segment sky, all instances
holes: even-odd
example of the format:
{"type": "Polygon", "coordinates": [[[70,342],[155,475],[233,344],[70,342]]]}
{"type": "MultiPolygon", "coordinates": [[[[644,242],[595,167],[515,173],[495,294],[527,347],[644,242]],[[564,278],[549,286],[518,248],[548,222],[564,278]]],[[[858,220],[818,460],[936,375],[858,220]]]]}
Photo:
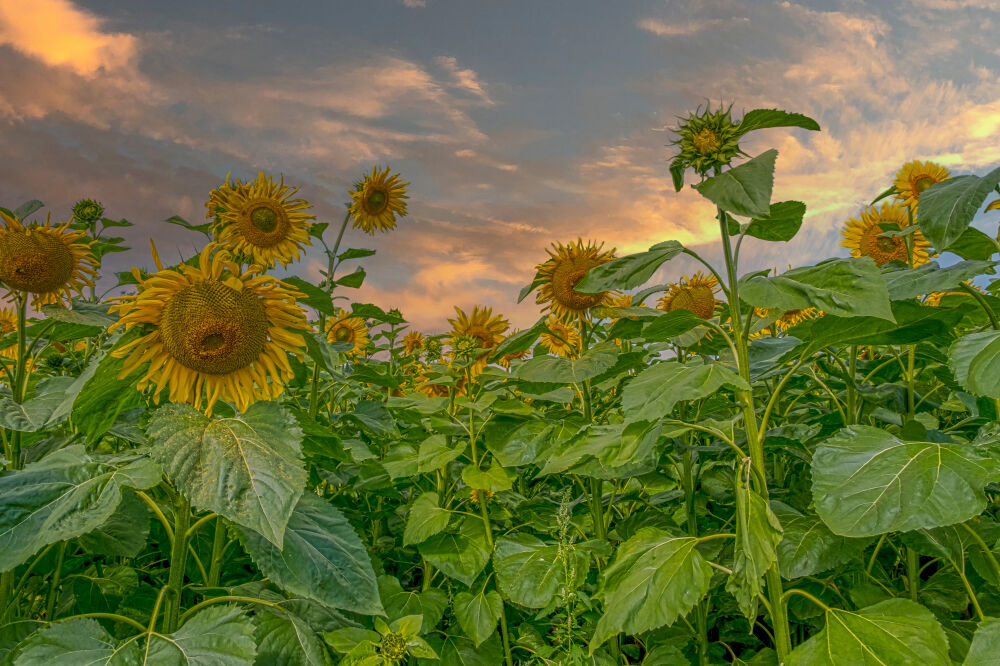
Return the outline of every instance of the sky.
{"type": "MultiPolygon", "coordinates": [[[[521,328],[539,317],[533,300],[515,301],[554,241],[595,240],[624,255],[673,238],[717,260],[718,228],[711,205],[690,188],[675,193],[667,168],[674,151],[670,127],[697,106],[729,104],[736,120],[752,108],[779,108],[813,116],[823,130],[775,129],[756,132],[742,146],[751,156],[773,147],[779,151],[773,201],[796,199],[807,203],[806,223],[792,243],[746,243],[742,257],[744,270],[805,265],[849,252],[839,246],[841,225],[892,183],[895,172],[908,160],[935,160],[957,173],[983,174],[1000,163],[1000,0],[757,1],[571,0],[296,0],[292,2],[117,0],[0,0],[0,204],[11,209],[32,198],[44,201],[54,221],[66,218],[74,201],[86,197],[102,201],[108,216],[136,223],[123,233],[134,250],[105,259],[105,274],[134,265],[152,269],[148,237],[168,259],[192,256],[205,238],[164,222],[172,214],[203,223],[208,193],[230,173],[246,181],[262,171],[298,187],[319,220],[338,227],[354,184],[375,165],[388,166],[409,182],[409,213],[393,232],[372,237],[349,228],[343,247],[376,248],[377,255],[363,260],[368,276],[362,289],[342,291],[353,300],[399,309],[416,328],[431,333],[446,331],[455,307],[491,306],[521,328]]],[[[288,271],[316,281],[325,260],[315,246],[288,271]]],[[[665,265],[651,283],[670,281],[696,268],[681,258],[665,265]]],[[[977,217],[977,226],[994,233],[1000,216],[995,212],[977,217]]]]}

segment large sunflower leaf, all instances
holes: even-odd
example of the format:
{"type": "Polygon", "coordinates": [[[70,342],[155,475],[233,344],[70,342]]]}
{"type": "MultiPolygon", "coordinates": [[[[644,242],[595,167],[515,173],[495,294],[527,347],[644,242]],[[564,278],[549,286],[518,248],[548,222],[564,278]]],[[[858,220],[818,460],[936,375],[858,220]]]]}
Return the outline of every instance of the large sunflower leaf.
{"type": "Polygon", "coordinates": [[[948,246],[947,251],[955,254],[966,260],[988,260],[1000,250],[997,241],[992,237],[969,225],[958,239],[948,246]]]}
{"type": "Polygon", "coordinates": [[[581,550],[570,550],[575,560],[570,567],[563,567],[558,544],[546,544],[532,534],[516,533],[497,539],[493,560],[498,586],[503,595],[515,603],[531,608],[544,608],[550,604],[559,590],[566,585],[566,569],[575,570],[579,581],[585,580],[589,566],[589,555],[581,550]]]}
{"type": "Polygon", "coordinates": [[[973,636],[970,649],[962,666],[996,666],[1000,652],[1000,619],[988,617],[981,621],[973,636]]]}
{"type": "Polygon", "coordinates": [[[886,283],[879,269],[870,257],[828,259],[815,265],[790,270],[778,276],[753,275],[742,279],[739,286],[741,299],[754,306],[785,311],[815,307],[829,314],[844,316],[870,316],[893,320],[886,283]]]}
{"type": "Polygon", "coordinates": [[[196,509],[210,510],[260,534],[280,548],[287,522],[304,488],[306,477],[300,446],[301,432],[295,420],[276,402],[259,402],[252,405],[245,414],[232,418],[209,418],[188,404],[170,404],[156,410],[146,430],[153,443],[150,454],[162,465],[167,476],[196,509]]]}
{"type": "Polygon", "coordinates": [[[530,359],[518,367],[516,371],[517,378],[524,381],[562,384],[579,383],[597,376],[614,366],[620,352],[617,346],[611,342],[605,342],[594,346],[577,359],[571,359],[547,355],[530,359]]]}
{"type": "Polygon", "coordinates": [[[948,666],[952,663],[949,657],[948,640],[944,630],[930,611],[913,601],[902,599],[890,599],[854,612],[837,609],[826,609],[826,627],[797,648],[790,654],[789,663],[804,666],[907,665],[948,666]]]}
{"type": "Polygon", "coordinates": [[[1000,331],[989,330],[965,335],[956,341],[949,350],[949,363],[955,378],[966,390],[975,395],[1000,399],[1000,335],[1000,331]]]}
{"type": "Polygon", "coordinates": [[[709,396],[724,386],[736,389],[749,389],[747,383],[737,374],[721,364],[689,362],[684,364],[674,361],[666,361],[648,367],[640,372],[625,386],[622,397],[625,416],[628,421],[655,421],[670,414],[676,404],[681,401],[694,400],[709,396]]]}
{"type": "Polygon", "coordinates": [[[85,618],[74,618],[63,622],[52,624],[32,635],[14,651],[13,666],[79,666],[83,664],[90,666],[134,666],[143,662],[138,641],[130,641],[124,645],[110,636],[96,620],[85,618]]]}
{"type": "Polygon", "coordinates": [[[439,533],[422,542],[418,547],[420,554],[446,575],[460,581],[470,587],[490,559],[491,550],[487,541],[482,521],[466,515],[460,522],[458,532],[447,532],[439,533]]]}
{"type": "Polygon", "coordinates": [[[439,495],[434,492],[425,492],[417,498],[411,506],[404,531],[403,546],[417,544],[446,529],[452,515],[450,511],[439,506],[439,495]]]}
{"type": "Polygon", "coordinates": [[[279,549],[263,536],[244,527],[240,528],[243,543],[263,574],[288,592],[337,608],[368,615],[380,614],[383,610],[378,592],[375,574],[366,549],[354,529],[339,509],[312,493],[304,493],[299,499],[287,525],[283,548],[279,549]]]}
{"type": "Polygon", "coordinates": [[[256,612],[254,619],[256,627],[255,639],[257,643],[256,664],[298,664],[302,666],[327,666],[326,652],[321,641],[314,630],[299,616],[290,612],[275,611],[265,608],[256,612]]]}
{"type": "Polygon", "coordinates": [[[465,635],[470,638],[477,647],[496,632],[497,625],[504,608],[504,602],[498,593],[494,590],[483,590],[476,593],[464,591],[455,595],[453,605],[456,618],[465,635]]]}
{"type": "Polygon", "coordinates": [[[848,538],[834,534],[818,516],[779,512],[777,514],[783,528],[783,537],[777,548],[779,569],[782,576],[790,580],[823,572],[846,563],[861,552],[871,542],[866,538],[848,538]]]}
{"type": "Polygon", "coordinates": [[[490,356],[490,361],[494,362],[506,355],[519,353],[528,350],[541,334],[545,332],[547,328],[545,324],[547,317],[543,316],[533,325],[529,328],[514,334],[505,339],[490,356]]]}
{"type": "Polygon", "coordinates": [[[148,637],[149,645],[141,664],[152,666],[252,666],[256,653],[256,646],[254,638],[254,624],[237,605],[217,605],[205,608],[194,615],[178,630],[170,635],[152,634],[148,637]]]}
{"type": "Polygon", "coordinates": [[[933,184],[920,195],[916,213],[920,229],[935,248],[940,251],[944,250],[961,237],[988,196],[1000,182],[1000,166],[982,177],[971,175],[962,175],[933,184]]]}
{"type": "Polygon", "coordinates": [[[770,202],[773,185],[773,176],[778,151],[771,149],[738,166],[706,180],[695,186],[700,193],[725,211],[738,215],[755,218],[764,218],[770,214],[770,202]]]}
{"type": "Polygon", "coordinates": [[[912,301],[893,301],[891,307],[895,321],[869,316],[853,317],[841,317],[829,315],[799,323],[788,331],[788,335],[806,341],[808,349],[817,350],[836,344],[879,345],[886,344],[912,344],[926,341],[936,336],[951,336],[955,326],[962,317],[961,313],[950,309],[924,306],[912,301]]]}
{"type": "Polygon", "coordinates": [[[736,537],[733,572],[727,581],[726,589],[734,595],[743,614],[752,622],[757,615],[758,596],[763,590],[763,576],[778,557],[776,547],[782,540],[782,526],[765,499],[742,482],[736,492],[736,537]]]}
{"type": "Polygon", "coordinates": [[[0,473],[0,571],[10,571],[44,546],[86,534],[102,526],[112,516],[121,501],[123,488],[147,489],[160,482],[161,473],[159,467],[147,457],[135,457],[114,459],[91,457],[81,445],[73,445],[50,454],[41,460],[27,465],[21,470],[0,473]]]}
{"type": "Polygon", "coordinates": [[[987,272],[992,273],[997,261],[963,261],[943,268],[936,262],[930,262],[915,268],[885,269],[883,274],[891,300],[909,299],[939,291],[949,291],[957,289],[960,283],[987,272]]]}
{"type": "Polygon", "coordinates": [[[590,643],[591,655],[605,641],[618,633],[636,634],[672,624],[677,618],[689,612],[708,592],[713,570],[696,549],[698,539],[689,537],[676,537],[654,527],[644,527],[619,546],[614,560],[602,573],[598,596],[604,601],[604,613],[598,622],[590,643]]]}
{"type": "Polygon", "coordinates": [[[582,293],[598,293],[615,289],[630,289],[646,283],[660,266],[684,251],[684,247],[677,241],[669,240],[654,245],[647,251],[618,258],[590,269],[585,276],[573,289],[582,293]]]}
{"type": "Polygon", "coordinates": [[[753,218],[746,228],[746,234],[759,239],[769,241],[786,242],[794,238],[802,225],[806,207],[804,203],[796,201],[784,201],[771,204],[768,215],[753,218]]]}
{"type": "Polygon", "coordinates": [[[879,535],[891,531],[905,531],[942,526],[964,521],[982,512],[986,504],[984,486],[996,477],[996,463],[975,447],[952,443],[904,441],[878,428],[856,425],[842,429],[817,447],[812,460],[813,496],[818,514],[835,534],[852,537],[879,535]]]}
{"type": "Polygon", "coordinates": [[[816,121],[809,117],[802,114],[775,109],[754,109],[745,114],[736,131],[739,137],[751,131],[759,129],[785,127],[797,127],[820,132],[820,127],[816,121]]]}

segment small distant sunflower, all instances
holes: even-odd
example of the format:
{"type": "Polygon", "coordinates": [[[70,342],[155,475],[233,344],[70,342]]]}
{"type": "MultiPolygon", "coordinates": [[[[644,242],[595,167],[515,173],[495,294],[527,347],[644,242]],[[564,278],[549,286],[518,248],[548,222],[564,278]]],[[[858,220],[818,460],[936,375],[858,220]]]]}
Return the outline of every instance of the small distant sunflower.
{"type": "Polygon", "coordinates": [[[81,292],[83,285],[94,286],[97,262],[90,248],[94,241],[84,241],[85,231],[70,231],[68,222],[53,228],[49,218],[44,225],[36,224],[27,227],[19,220],[0,211],[0,219],[4,226],[0,228],[0,282],[10,290],[26,292],[32,295],[32,302],[35,307],[48,304],[62,303],[71,291],[81,292]]]}
{"type": "Polygon", "coordinates": [[[671,284],[667,293],[658,300],[657,309],[668,312],[680,309],[686,309],[694,313],[703,319],[709,319],[714,316],[716,301],[716,296],[719,286],[714,276],[705,276],[700,270],[690,276],[683,276],[678,283],[671,284]]]}
{"type": "MultiPolygon", "coordinates": [[[[17,315],[15,310],[11,308],[0,307],[0,339],[17,331],[17,315]]],[[[16,359],[17,355],[17,345],[15,344],[4,348],[0,348],[0,356],[11,359],[16,359]]]]}
{"type": "Polygon", "coordinates": [[[207,217],[214,219],[213,230],[216,240],[234,253],[247,257],[254,263],[265,268],[273,266],[276,262],[285,266],[301,257],[303,245],[311,245],[308,222],[316,217],[307,212],[311,205],[304,200],[291,198],[299,189],[284,184],[283,175],[277,183],[260,171],[254,181],[229,183],[228,175],[225,183],[211,192],[206,203],[207,217]]]}
{"type": "Polygon", "coordinates": [[[370,339],[369,330],[366,326],[364,320],[343,310],[336,310],[334,318],[328,320],[326,326],[327,340],[332,343],[346,343],[353,344],[352,348],[344,353],[348,356],[362,355],[367,349],[370,339]]]}
{"type": "Polygon", "coordinates": [[[700,108],[683,120],[679,127],[672,130],[678,135],[672,143],[679,146],[681,152],[673,159],[673,164],[678,165],[684,169],[691,167],[701,175],[708,175],[717,167],[728,165],[736,155],[743,154],[739,146],[738,123],[733,122],[730,112],[732,107],[725,109],[720,108],[714,112],[708,106],[703,113],[700,108]]]}
{"type": "MultiPolygon", "coordinates": [[[[863,209],[858,219],[849,218],[841,232],[844,239],[840,245],[851,249],[851,255],[855,257],[870,256],[879,267],[894,260],[907,264],[908,258],[905,240],[898,236],[881,236],[884,232],[880,224],[892,223],[903,229],[909,226],[910,222],[906,208],[900,202],[884,203],[879,210],[873,206],[863,209]]],[[[913,244],[913,265],[919,265],[929,261],[929,244],[920,230],[912,234],[913,244]]]]}
{"type": "Polygon", "coordinates": [[[921,193],[932,185],[950,178],[950,173],[948,169],[934,162],[911,161],[907,163],[897,172],[894,184],[896,190],[895,199],[902,201],[904,205],[915,211],[921,193]]]}
{"type": "Polygon", "coordinates": [[[554,316],[567,320],[577,317],[586,318],[590,308],[600,305],[607,305],[617,293],[611,292],[602,292],[594,294],[586,294],[576,291],[575,287],[584,277],[590,269],[608,262],[614,258],[614,249],[602,252],[603,243],[596,245],[591,241],[584,245],[581,238],[566,245],[557,242],[553,244],[553,249],[545,249],[551,258],[536,267],[538,273],[544,280],[536,297],[536,303],[544,306],[543,311],[550,311],[554,316]]]}
{"type": "Polygon", "coordinates": [[[356,187],[356,191],[351,193],[352,201],[349,211],[354,219],[353,227],[361,229],[370,235],[374,235],[375,231],[388,231],[396,228],[396,216],[404,217],[407,213],[406,205],[408,182],[401,181],[399,173],[391,175],[389,166],[380,172],[373,166],[371,174],[366,176],[356,187]]]}
{"type": "Polygon", "coordinates": [[[453,348],[462,336],[469,336],[475,340],[477,348],[484,351],[477,354],[475,362],[471,367],[473,374],[477,374],[485,368],[488,361],[489,353],[503,341],[505,333],[509,327],[509,322],[500,315],[493,315],[490,307],[473,306],[472,313],[468,315],[458,307],[454,308],[457,314],[456,318],[448,320],[452,327],[450,339],[453,348]]]}
{"type": "Polygon", "coordinates": [[[169,386],[169,400],[191,404],[209,414],[218,399],[233,402],[242,413],[253,402],[276,398],[294,374],[287,357],[289,353],[302,357],[306,342],[297,331],[309,330],[304,311],[295,301],[300,294],[271,276],[258,274],[258,268],[241,273],[228,252],[211,243],[202,250],[197,266],[181,265],[174,269],[163,269],[157,260],[158,272],[139,282],[137,294],[116,297],[110,309],[121,317],[109,330],[124,326],[126,331],[138,326],[152,326],[152,331],[112,352],[114,357],[127,358],[118,377],[125,377],[148,361],[149,365],[136,388],[143,391],[152,384],[157,402],[163,388],[169,386]]]}
{"type": "Polygon", "coordinates": [[[418,351],[423,349],[424,347],[425,336],[417,331],[409,331],[403,339],[403,346],[406,354],[412,356],[418,351]]]}
{"type": "Polygon", "coordinates": [[[553,316],[545,320],[548,331],[540,336],[540,342],[546,346],[553,355],[564,357],[571,357],[577,355],[581,349],[582,339],[580,333],[573,327],[553,316]]]}

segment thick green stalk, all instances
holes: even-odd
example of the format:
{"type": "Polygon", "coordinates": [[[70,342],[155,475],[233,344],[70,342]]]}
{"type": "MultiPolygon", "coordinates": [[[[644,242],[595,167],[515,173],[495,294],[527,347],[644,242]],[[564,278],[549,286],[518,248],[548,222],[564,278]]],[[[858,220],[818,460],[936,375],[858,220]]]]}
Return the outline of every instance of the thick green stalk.
{"type": "Polygon", "coordinates": [[[857,418],[857,386],[855,382],[857,370],[857,365],[858,345],[850,345],[849,371],[847,381],[847,423],[844,425],[851,425],[855,423],[857,418]]]}
{"type": "MultiPolygon", "coordinates": [[[[747,339],[743,332],[738,285],[738,273],[728,233],[725,212],[720,208],[716,208],[719,222],[727,273],[729,306],[740,376],[750,385],[750,379],[747,339]]],[[[745,430],[751,465],[755,472],[754,477],[757,492],[767,501],[769,497],[766,481],[766,470],[763,447],[758,428],[752,389],[738,391],[737,398],[743,413],[745,430]]],[[[787,663],[791,648],[791,640],[786,607],[782,601],[782,583],[776,564],[772,564],[766,574],[767,594],[770,600],[770,613],[779,661],[787,663]]]]}
{"type": "Polygon", "coordinates": [[[907,574],[909,585],[909,595],[911,600],[918,601],[919,592],[920,570],[919,557],[917,552],[911,548],[906,547],[907,563],[907,574]]]}
{"type": "Polygon", "coordinates": [[[55,620],[54,616],[60,581],[68,543],[64,541],[60,545],[56,565],[52,575],[46,608],[46,620],[50,622],[55,620]]]}
{"type": "MultiPolygon", "coordinates": [[[[695,488],[695,452],[693,448],[693,434],[689,439],[689,449],[683,453],[683,478],[688,532],[691,537],[698,538],[698,531],[694,492],[695,488]]],[[[709,665],[708,656],[709,643],[707,633],[707,622],[708,604],[706,598],[699,601],[696,613],[697,633],[699,657],[699,666],[705,666],[709,665]]]]}
{"type": "Polygon", "coordinates": [[[169,594],[168,606],[164,626],[165,633],[171,633],[177,629],[180,617],[181,604],[187,557],[187,548],[191,515],[190,510],[190,503],[179,495],[174,504],[174,540],[171,553],[168,582],[169,594]]]}
{"type": "Polygon", "coordinates": [[[217,587],[220,583],[222,565],[225,548],[227,544],[227,528],[223,518],[220,516],[216,516],[216,521],[208,579],[206,583],[208,587],[217,587]]]}

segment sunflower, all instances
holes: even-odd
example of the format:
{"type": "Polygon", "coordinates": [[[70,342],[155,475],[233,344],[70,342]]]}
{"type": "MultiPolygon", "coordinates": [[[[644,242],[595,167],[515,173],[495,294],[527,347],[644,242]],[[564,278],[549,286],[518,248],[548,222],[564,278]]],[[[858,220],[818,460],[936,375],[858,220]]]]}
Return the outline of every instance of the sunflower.
{"type": "Polygon", "coordinates": [[[308,330],[304,312],[295,299],[301,295],[273,277],[261,274],[256,267],[241,274],[228,252],[211,243],[202,250],[197,266],[184,265],[164,270],[157,259],[158,272],[139,282],[137,294],[116,297],[110,309],[121,317],[109,330],[124,326],[126,331],[148,324],[154,329],[111,353],[117,358],[127,358],[118,377],[123,378],[148,361],[150,365],[136,387],[142,390],[153,384],[157,402],[163,388],[169,385],[169,400],[189,403],[209,414],[218,399],[234,402],[241,413],[254,401],[273,399],[282,393],[285,383],[294,375],[286,354],[302,357],[306,342],[301,335],[289,329],[308,330]]]}
{"type": "MultiPolygon", "coordinates": [[[[498,365],[509,370],[511,361],[526,358],[530,352],[530,348],[519,352],[506,354],[497,360],[498,365]]],[[[520,332],[518,328],[511,331],[510,336],[512,337],[520,332]]]]}
{"type": "Polygon", "coordinates": [[[425,336],[417,331],[411,331],[403,338],[403,345],[405,354],[412,356],[418,351],[424,349],[424,344],[425,336]]]}
{"type": "Polygon", "coordinates": [[[705,276],[701,271],[697,271],[691,277],[683,276],[678,283],[671,284],[668,292],[657,302],[657,309],[667,312],[683,309],[693,312],[703,319],[711,319],[714,315],[717,294],[719,285],[714,276],[705,276]]]}
{"type": "Polygon", "coordinates": [[[97,262],[90,248],[94,241],[84,241],[85,232],[69,230],[69,222],[56,227],[51,226],[50,218],[44,225],[38,224],[26,227],[19,220],[0,211],[0,218],[4,226],[0,228],[0,280],[9,290],[31,293],[34,307],[48,304],[61,303],[74,291],[81,292],[83,285],[94,286],[97,262]]]}
{"type": "Polygon", "coordinates": [[[458,316],[454,319],[447,319],[452,326],[450,334],[451,347],[456,348],[461,336],[469,336],[475,340],[477,348],[484,351],[475,354],[475,361],[471,367],[473,374],[477,375],[486,367],[490,351],[496,348],[504,338],[504,334],[509,327],[509,322],[500,315],[492,315],[492,308],[486,307],[474,306],[469,316],[458,307],[454,308],[458,316]]]}
{"type": "Polygon", "coordinates": [[[729,165],[733,158],[742,153],[738,143],[740,136],[738,131],[739,125],[732,120],[730,107],[726,109],[720,108],[713,112],[709,105],[703,113],[700,108],[694,113],[688,115],[678,127],[672,130],[678,136],[672,143],[680,147],[680,152],[674,159],[671,166],[682,169],[690,167],[703,176],[722,166],[729,165]]]}
{"type": "Polygon", "coordinates": [[[894,183],[896,193],[894,197],[912,210],[916,209],[920,194],[930,186],[950,178],[950,173],[947,168],[933,162],[912,161],[907,163],[897,172],[894,183]]]}
{"type": "Polygon", "coordinates": [[[580,350],[582,341],[580,333],[573,327],[568,325],[557,317],[551,316],[546,321],[547,333],[543,333],[540,337],[540,341],[556,356],[567,357],[575,356],[580,350]]]}
{"type": "MultiPolygon", "coordinates": [[[[452,388],[448,384],[429,383],[433,378],[429,376],[432,370],[429,366],[421,366],[415,380],[415,390],[432,398],[437,397],[449,397],[452,388]]],[[[465,377],[458,379],[454,388],[456,396],[465,395],[466,382],[465,377]]]]}
{"type": "Polygon", "coordinates": [[[243,183],[238,180],[231,185],[228,175],[225,183],[211,192],[206,203],[207,217],[214,219],[213,230],[216,240],[230,250],[265,268],[271,267],[277,262],[285,266],[301,257],[303,245],[311,245],[309,234],[310,222],[315,216],[305,211],[311,206],[306,200],[290,198],[299,190],[283,183],[283,175],[277,184],[261,171],[253,182],[243,183]]]}
{"type": "MultiPolygon", "coordinates": [[[[896,224],[901,230],[909,226],[910,219],[906,208],[899,202],[883,203],[878,211],[874,206],[863,209],[858,219],[849,218],[841,232],[844,239],[840,245],[851,249],[851,255],[855,257],[870,256],[879,267],[893,260],[908,264],[907,248],[904,239],[899,236],[883,236],[884,231],[880,224],[896,224]]],[[[913,266],[929,262],[929,244],[920,230],[912,234],[913,244],[913,266]]]]}
{"type": "Polygon", "coordinates": [[[367,349],[370,340],[369,331],[363,319],[339,309],[335,311],[334,318],[327,321],[326,328],[327,340],[332,343],[348,343],[353,344],[352,348],[344,353],[348,356],[362,355],[367,349]]]}
{"type": "Polygon", "coordinates": [[[1000,199],[996,199],[989,204],[985,207],[984,211],[996,210],[1000,210],[1000,199]]]}
{"type": "Polygon", "coordinates": [[[535,302],[544,305],[543,311],[549,311],[559,318],[568,320],[575,317],[587,318],[590,308],[600,305],[607,305],[617,294],[613,292],[602,292],[594,294],[586,294],[576,291],[575,287],[584,277],[590,269],[610,261],[614,258],[614,249],[602,253],[603,243],[596,245],[591,241],[584,245],[581,238],[566,245],[557,242],[553,244],[553,249],[545,249],[551,258],[536,267],[538,276],[543,279],[535,302]]]}
{"type": "MultiPolygon", "coordinates": [[[[968,292],[962,291],[950,291],[948,292],[935,292],[928,294],[924,302],[925,305],[936,307],[940,306],[942,299],[946,296],[957,296],[972,297],[968,292]]],[[[984,294],[983,289],[976,285],[971,283],[962,283],[967,286],[979,292],[984,294]]]]}
{"type": "Polygon", "coordinates": [[[398,173],[389,177],[390,167],[380,172],[373,166],[371,174],[366,176],[356,187],[355,191],[351,193],[352,201],[349,211],[354,219],[353,228],[360,228],[372,236],[377,231],[388,231],[396,228],[396,216],[404,217],[407,213],[406,204],[408,182],[402,182],[398,173]]]}
{"type": "MultiPolygon", "coordinates": [[[[789,310],[782,312],[773,325],[777,331],[785,332],[794,326],[802,322],[816,317],[822,315],[821,311],[814,307],[789,310]]],[[[750,334],[749,338],[754,339],[768,335],[771,335],[771,326],[750,334]]],[[[758,308],[754,308],[754,314],[762,319],[772,312],[768,309],[758,308]]]]}

